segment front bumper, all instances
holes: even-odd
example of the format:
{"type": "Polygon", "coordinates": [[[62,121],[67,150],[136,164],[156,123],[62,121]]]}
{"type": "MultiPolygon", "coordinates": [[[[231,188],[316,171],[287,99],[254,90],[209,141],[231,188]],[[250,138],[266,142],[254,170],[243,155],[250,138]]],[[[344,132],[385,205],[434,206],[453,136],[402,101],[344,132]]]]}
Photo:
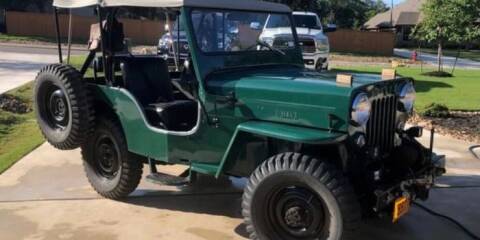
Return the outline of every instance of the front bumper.
{"type": "Polygon", "coordinates": [[[430,189],[434,186],[435,179],[446,173],[446,167],[445,169],[446,160],[445,156],[432,153],[431,159],[430,163],[419,170],[415,172],[412,172],[412,177],[398,182],[392,186],[377,189],[374,193],[376,198],[376,203],[373,209],[375,212],[379,213],[385,210],[390,210],[395,200],[401,197],[405,197],[411,201],[419,199],[424,201],[428,198],[430,189]]]}
{"type": "Polygon", "coordinates": [[[329,53],[327,52],[317,52],[315,53],[303,53],[303,57],[305,66],[310,69],[318,69],[316,70],[328,69],[328,57],[329,53]]]}

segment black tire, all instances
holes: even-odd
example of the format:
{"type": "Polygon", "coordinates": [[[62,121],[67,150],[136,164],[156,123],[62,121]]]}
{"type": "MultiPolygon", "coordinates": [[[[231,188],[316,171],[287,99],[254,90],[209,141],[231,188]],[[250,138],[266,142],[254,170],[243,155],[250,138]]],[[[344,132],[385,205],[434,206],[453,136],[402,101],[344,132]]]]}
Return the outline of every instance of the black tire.
{"type": "Polygon", "coordinates": [[[88,180],[97,193],[106,198],[113,199],[120,199],[127,196],[137,188],[142,176],[143,164],[144,158],[129,152],[125,138],[122,129],[116,121],[106,118],[98,119],[95,131],[92,135],[81,148],[81,152],[83,159],[84,169],[88,180]]]}
{"type": "Polygon", "coordinates": [[[269,158],[253,172],[243,194],[242,213],[251,240],[275,240],[306,239],[332,240],[345,239],[355,228],[361,217],[361,209],[353,190],[345,178],[329,164],[325,161],[297,153],[284,153],[269,158]]]}
{"type": "Polygon", "coordinates": [[[93,129],[95,112],[92,104],[92,97],[80,73],[74,68],[70,66],[61,64],[53,64],[42,68],[36,78],[34,92],[34,107],[38,124],[42,133],[49,143],[55,147],[62,150],[68,150],[78,148],[86,139],[93,129]]]}
{"type": "Polygon", "coordinates": [[[328,63],[324,69],[323,64],[320,60],[321,59],[317,60],[317,62],[315,66],[315,70],[319,72],[321,72],[327,70],[328,70],[328,63]]]}

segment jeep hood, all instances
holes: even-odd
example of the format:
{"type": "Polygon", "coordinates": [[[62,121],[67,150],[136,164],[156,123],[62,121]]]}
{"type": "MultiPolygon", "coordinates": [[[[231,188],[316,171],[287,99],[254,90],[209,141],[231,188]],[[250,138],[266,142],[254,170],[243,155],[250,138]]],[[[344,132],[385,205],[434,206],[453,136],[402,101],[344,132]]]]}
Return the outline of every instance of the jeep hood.
{"type": "Polygon", "coordinates": [[[206,81],[207,92],[219,96],[234,95],[238,102],[234,113],[239,117],[298,125],[315,128],[328,129],[343,132],[347,130],[347,123],[349,119],[352,96],[369,84],[381,81],[380,75],[364,74],[354,74],[354,81],[352,87],[336,84],[336,73],[329,72],[321,73],[298,67],[282,67],[284,68],[256,69],[218,73],[210,76],[206,81]]]}

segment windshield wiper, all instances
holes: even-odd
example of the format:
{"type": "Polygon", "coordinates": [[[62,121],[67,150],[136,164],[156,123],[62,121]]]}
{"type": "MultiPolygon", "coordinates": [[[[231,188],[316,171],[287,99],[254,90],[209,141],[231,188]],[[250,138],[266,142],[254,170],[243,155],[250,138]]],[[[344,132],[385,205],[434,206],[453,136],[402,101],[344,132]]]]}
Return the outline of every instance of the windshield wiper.
{"type": "Polygon", "coordinates": [[[263,47],[265,47],[272,51],[274,51],[284,56],[287,54],[283,51],[277,48],[272,46],[266,42],[262,40],[257,39],[257,44],[263,47]]]}

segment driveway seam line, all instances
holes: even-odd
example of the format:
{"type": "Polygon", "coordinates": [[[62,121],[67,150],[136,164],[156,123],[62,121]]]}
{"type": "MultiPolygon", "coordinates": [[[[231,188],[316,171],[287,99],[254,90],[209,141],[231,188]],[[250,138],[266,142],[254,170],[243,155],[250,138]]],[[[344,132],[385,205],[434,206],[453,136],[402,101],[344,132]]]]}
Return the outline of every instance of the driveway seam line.
{"type": "MultiPolygon", "coordinates": [[[[122,200],[118,201],[119,202],[127,202],[128,200],[135,199],[146,199],[151,198],[174,197],[178,197],[195,196],[226,195],[239,195],[243,193],[241,192],[215,192],[211,193],[183,193],[165,194],[146,196],[131,196],[122,200]]],[[[110,200],[106,198],[96,197],[98,198],[63,198],[41,199],[28,199],[14,200],[10,200],[0,201],[0,205],[2,203],[12,203],[33,202],[38,202],[61,201],[76,201],[89,200],[87,201],[96,200],[110,200]]]]}

